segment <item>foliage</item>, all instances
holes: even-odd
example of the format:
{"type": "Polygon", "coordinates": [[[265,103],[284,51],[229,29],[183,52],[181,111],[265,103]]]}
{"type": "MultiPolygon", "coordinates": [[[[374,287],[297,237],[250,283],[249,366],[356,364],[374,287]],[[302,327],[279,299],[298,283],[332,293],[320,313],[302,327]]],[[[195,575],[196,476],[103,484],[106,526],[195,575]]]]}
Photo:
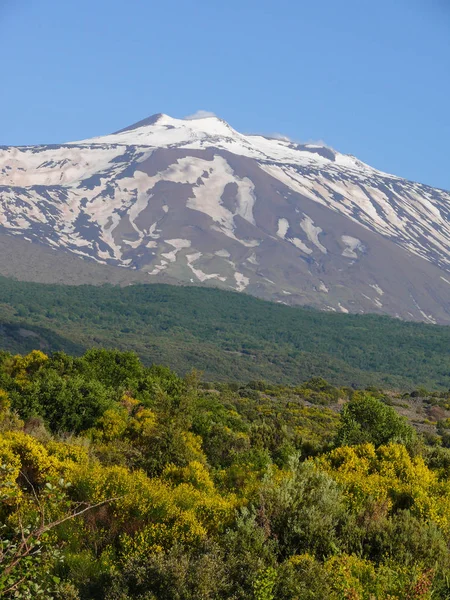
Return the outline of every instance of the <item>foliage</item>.
{"type": "Polygon", "coordinates": [[[337,435],[336,440],[339,445],[352,445],[368,443],[372,443],[376,446],[390,442],[399,442],[409,446],[415,441],[415,430],[396,411],[368,393],[356,393],[344,407],[341,416],[341,423],[337,435]]]}
{"type": "MultiPolygon", "coordinates": [[[[34,349],[61,350],[78,355],[91,346],[134,350],[147,365],[153,362],[163,363],[183,374],[194,368],[202,370],[211,380],[238,381],[267,379],[272,383],[296,384],[312,377],[317,382],[308,386],[311,400],[318,404],[327,400],[328,392],[320,383],[324,377],[333,384],[362,387],[369,385],[394,388],[409,387],[448,390],[450,386],[450,327],[408,322],[382,316],[334,314],[262,301],[247,295],[213,289],[165,285],[95,286],[70,286],[27,283],[0,277],[0,338],[2,347],[14,353],[26,353],[34,349]]],[[[113,370],[139,368],[128,353],[113,370]]],[[[111,375],[106,369],[99,379],[103,385],[111,375]]],[[[97,369],[102,368],[97,355],[97,369]]]]}
{"type": "MultiPolygon", "coordinates": [[[[38,350],[25,356],[3,353],[0,358],[0,594],[6,598],[42,598],[58,600],[421,600],[450,598],[450,450],[439,446],[428,447],[388,402],[393,398],[374,388],[363,392],[334,387],[318,377],[293,388],[253,380],[246,385],[203,384],[195,371],[182,378],[163,366],[144,367],[133,353],[94,349],[77,358],[59,352],[49,356],[38,350]]],[[[437,403],[449,401],[445,396],[428,396],[437,403]]]]}

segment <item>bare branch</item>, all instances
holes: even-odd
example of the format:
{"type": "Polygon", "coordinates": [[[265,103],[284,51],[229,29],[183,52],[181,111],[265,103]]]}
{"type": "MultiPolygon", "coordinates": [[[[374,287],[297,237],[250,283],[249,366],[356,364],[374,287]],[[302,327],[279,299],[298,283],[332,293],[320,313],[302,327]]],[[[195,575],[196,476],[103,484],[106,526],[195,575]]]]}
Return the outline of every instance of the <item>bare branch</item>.
{"type": "Polygon", "coordinates": [[[36,502],[39,508],[39,511],[41,519],[41,526],[43,526],[45,522],[45,513],[43,505],[41,503],[37,494],[34,486],[30,480],[27,476],[23,471],[20,471],[20,475],[25,479],[31,488],[36,502]]]}
{"type": "Polygon", "coordinates": [[[75,518],[83,514],[88,511],[96,508],[105,504],[107,504],[123,498],[124,496],[115,497],[104,500],[92,505],[90,505],[83,509],[79,511],[66,516],[45,526],[38,529],[33,535],[39,538],[42,534],[54,528],[67,521],[75,518]]]}
{"type": "Polygon", "coordinates": [[[70,514],[56,521],[51,522],[46,525],[42,525],[37,529],[33,531],[26,537],[22,536],[22,541],[14,554],[14,558],[10,564],[4,569],[3,574],[7,575],[25,558],[30,554],[34,546],[32,539],[39,540],[42,535],[48,531],[53,529],[58,526],[83,514],[98,507],[123,498],[122,496],[104,500],[92,505],[89,505],[83,509],[70,514]]]}
{"type": "Polygon", "coordinates": [[[7,588],[2,591],[2,595],[4,595],[10,592],[15,590],[16,588],[20,586],[20,584],[24,582],[26,578],[26,575],[23,576],[23,577],[13,584],[8,588],[7,588]]]}

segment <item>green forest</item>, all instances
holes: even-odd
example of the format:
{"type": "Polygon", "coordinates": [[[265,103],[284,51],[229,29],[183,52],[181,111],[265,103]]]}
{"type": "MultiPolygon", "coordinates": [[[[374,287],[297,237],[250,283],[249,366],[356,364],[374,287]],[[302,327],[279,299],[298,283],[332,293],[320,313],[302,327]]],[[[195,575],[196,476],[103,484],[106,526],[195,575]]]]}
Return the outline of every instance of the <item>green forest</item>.
{"type": "Polygon", "coordinates": [[[98,286],[69,286],[28,283],[0,277],[0,347],[15,353],[27,353],[36,348],[45,352],[62,351],[79,356],[87,349],[95,346],[135,351],[145,364],[162,363],[182,375],[194,368],[204,371],[204,377],[212,381],[247,381],[253,379],[264,379],[273,383],[296,384],[313,376],[321,376],[336,385],[364,386],[371,385],[401,389],[423,386],[437,391],[450,388],[450,327],[408,322],[383,316],[336,314],[266,302],[244,294],[204,288],[162,285],[98,286]]]}
{"type": "Polygon", "coordinates": [[[6,599],[89,600],[429,600],[450,598],[450,414],[450,392],[421,390],[384,392],[373,386],[360,389],[333,385],[318,376],[292,386],[253,380],[246,384],[205,382],[195,369],[180,377],[166,366],[145,366],[134,352],[92,348],[80,356],[35,350],[25,355],[0,352],[0,596],[6,599]],[[420,422],[400,414],[414,406],[429,417],[420,422]]]}

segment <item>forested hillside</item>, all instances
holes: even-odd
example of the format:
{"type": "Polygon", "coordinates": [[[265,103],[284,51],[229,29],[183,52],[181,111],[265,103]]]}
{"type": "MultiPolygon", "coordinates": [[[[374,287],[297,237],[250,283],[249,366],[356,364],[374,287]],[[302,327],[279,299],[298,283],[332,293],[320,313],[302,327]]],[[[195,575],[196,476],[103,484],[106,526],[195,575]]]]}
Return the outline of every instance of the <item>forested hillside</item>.
{"type": "Polygon", "coordinates": [[[409,600],[446,599],[450,594],[450,453],[449,418],[441,418],[434,434],[423,435],[395,409],[416,401],[449,413],[450,393],[386,394],[373,388],[362,391],[335,387],[317,377],[298,387],[275,386],[255,381],[247,385],[202,383],[195,371],[182,378],[163,366],[144,367],[134,354],[94,349],[78,359],[59,352],[50,357],[37,350],[26,356],[0,354],[0,595],[4,598],[71,600],[370,600],[374,599],[409,600]]]}
{"type": "Polygon", "coordinates": [[[169,366],[182,374],[194,367],[203,371],[207,379],[229,381],[263,379],[276,383],[296,384],[313,376],[321,376],[337,385],[380,385],[393,388],[413,388],[422,385],[434,389],[448,389],[450,385],[450,327],[427,325],[372,315],[354,315],[327,313],[266,302],[241,294],[211,289],[162,285],[133,285],[122,288],[113,286],[64,286],[26,283],[0,277],[0,347],[13,352],[28,352],[33,349],[48,351],[60,350],[79,355],[88,347],[99,346],[135,351],[146,364],[157,363],[169,366]]]}

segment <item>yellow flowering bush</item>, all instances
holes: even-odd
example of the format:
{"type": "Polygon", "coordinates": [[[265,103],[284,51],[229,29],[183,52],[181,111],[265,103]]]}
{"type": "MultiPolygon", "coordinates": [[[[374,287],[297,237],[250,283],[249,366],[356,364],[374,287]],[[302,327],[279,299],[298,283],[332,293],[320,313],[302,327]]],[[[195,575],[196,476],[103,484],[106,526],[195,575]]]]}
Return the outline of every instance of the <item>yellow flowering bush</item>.
{"type": "Polygon", "coordinates": [[[356,510],[360,509],[370,500],[379,503],[386,503],[389,509],[396,508],[408,508],[420,518],[434,521],[446,530],[450,527],[449,515],[450,505],[450,487],[448,482],[440,481],[436,473],[427,467],[422,457],[411,457],[405,447],[400,444],[389,444],[376,449],[372,444],[338,448],[318,459],[315,464],[324,469],[341,485],[349,506],[356,510]]]}
{"type": "Polygon", "coordinates": [[[177,484],[184,482],[190,484],[197,489],[207,492],[212,492],[214,489],[214,484],[207,469],[204,464],[198,461],[192,461],[185,467],[179,467],[172,465],[167,466],[163,472],[162,477],[168,481],[177,484]]]}
{"type": "Polygon", "coordinates": [[[34,350],[25,356],[17,355],[13,356],[8,366],[10,374],[16,379],[17,383],[24,385],[28,384],[29,374],[38,370],[48,360],[48,356],[40,350],[34,350]]]}

